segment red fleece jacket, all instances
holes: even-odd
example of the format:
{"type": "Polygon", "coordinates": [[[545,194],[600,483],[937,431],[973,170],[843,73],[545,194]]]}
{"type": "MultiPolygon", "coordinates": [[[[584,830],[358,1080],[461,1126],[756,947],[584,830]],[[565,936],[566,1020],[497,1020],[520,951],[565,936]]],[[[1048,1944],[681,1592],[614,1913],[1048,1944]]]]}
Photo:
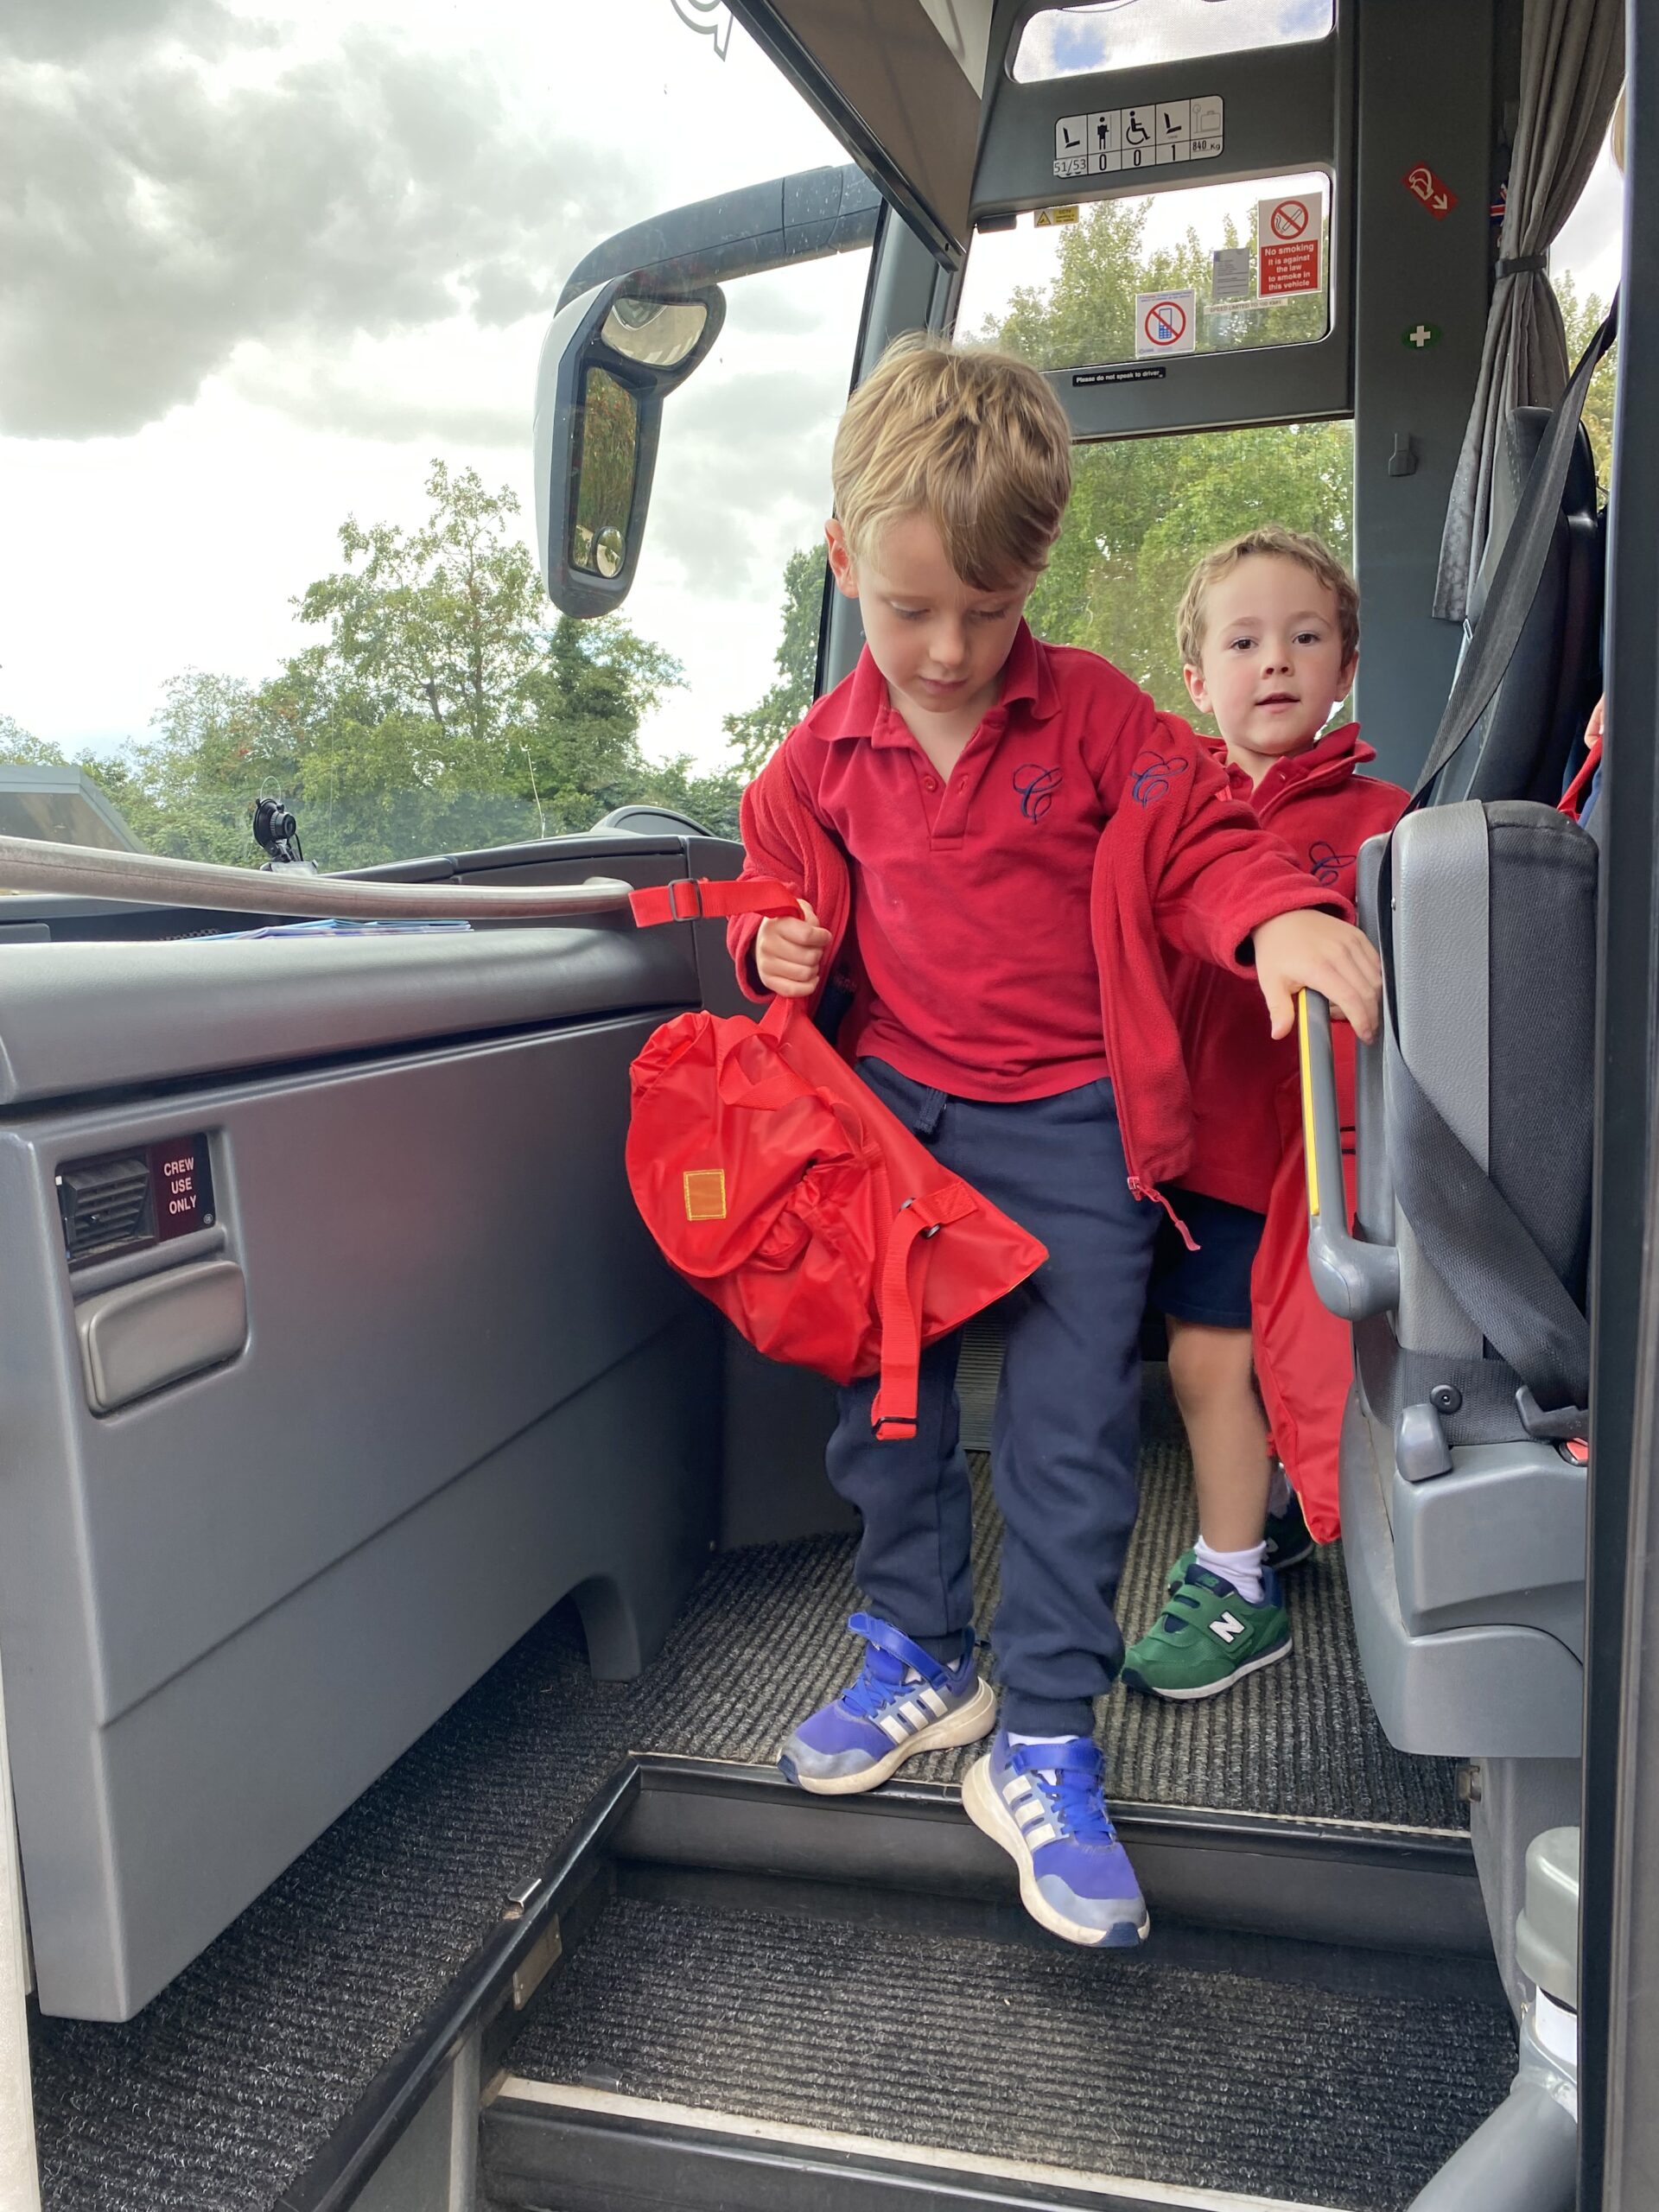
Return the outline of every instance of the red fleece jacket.
{"type": "MultiPolygon", "coordinates": [[[[1207,963],[1173,957],[1169,986],[1183,1044],[1195,1116],[1193,1157],[1180,1179],[1188,1189],[1259,1211],[1267,1211],[1283,1147],[1277,1095],[1283,1084],[1296,1085],[1298,1060],[1294,1038],[1273,1041],[1261,991],[1207,963]]],[[[1355,772],[1376,755],[1351,723],[1325,734],[1306,751],[1277,762],[1253,791],[1248,774],[1228,764],[1221,740],[1202,740],[1232,791],[1313,881],[1352,900],[1358,849],[1367,837],[1392,829],[1408,798],[1398,786],[1355,772]]]]}
{"type": "MultiPolygon", "coordinates": [[[[1160,938],[1242,979],[1251,978],[1249,935],[1261,923],[1286,912],[1315,906],[1350,918],[1347,899],[1298,869],[1229,790],[1226,776],[1184,721],[1159,713],[1149,698],[1107,662],[1038,645],[1039,657],[1059,652],[1098,669],[1087,702],[1090,750],[1103,763],[1096,778],[1103,822],[1092,866],[1090,947],[1099,978],[1103,1037],[1132,1190],[1153,1197],[1160,1185],[1180,1180],[1192,1156],[1195,1120],[1160,938]]],[[[856,871],[816,800],[827,748],[813,725],[822,716],[840,726],[853,677],[816,705],[749,787],[741,807],[747,874],[780,877],[807,900],[831,938],[823,974],[868,999],[849,928],[856,871]]],[[[750,963],[759,919],[743,916],[728,924],[728,941],[745,992],[764,997],[750,963]]],[[[1070,666],[1067,690],[1075,691],[1077,668],[1070,666]]]]}

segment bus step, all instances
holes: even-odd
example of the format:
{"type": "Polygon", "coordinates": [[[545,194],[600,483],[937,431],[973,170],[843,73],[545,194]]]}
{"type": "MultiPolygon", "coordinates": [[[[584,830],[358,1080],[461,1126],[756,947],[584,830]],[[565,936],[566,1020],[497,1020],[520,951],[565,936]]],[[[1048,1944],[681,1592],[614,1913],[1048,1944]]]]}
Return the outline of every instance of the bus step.
{"type": "Polygon", "coordinates": [[[862,1799],[807,1799],[766,1770],[642,1758],[594,1832],[590,1865],[559,1876],[569,1897],[559,1955],[521,2012],[503,2005],[486,2038],[490,2082],[480,2126],[480,2202],[492,2212],[835,2212],[866,2203],[894,2212],[950,2206],[1231,2208],[1315,2204],[1370,2212],[1402,2208],[1507,2092],[1516,2064],[1515,2028],[1493,1966],[1468,1843],[1453,1836],[1245,1816],[1116,1808],[1154,1914],[1151,1939],[1135,1954],[1082,1952],[1042,1934],[1019,1909],[1008,1861],[965,1821],[953,1789],[901,1784],[862,1799]]]}

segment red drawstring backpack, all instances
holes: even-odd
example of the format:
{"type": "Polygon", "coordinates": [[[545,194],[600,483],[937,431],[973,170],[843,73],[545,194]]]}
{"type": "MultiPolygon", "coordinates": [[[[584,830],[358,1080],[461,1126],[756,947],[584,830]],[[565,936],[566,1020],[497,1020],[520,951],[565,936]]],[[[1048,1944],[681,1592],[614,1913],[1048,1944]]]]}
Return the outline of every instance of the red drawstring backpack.
{"type": "MultiPolygon", "coordinates": [[[[658,1027],[632,1065],[626,1171],[639,1214],[670,1263],[768,1357],[814,1369],[842,1383],[879,1371],[872,1421],[878,1439],[903,1441],[915,1436],[919,1351],[1014,1288],[1047,1258],[1046,1249],[941,1164],[868,1088],[814,1025],[804,1001],[776,999],[760,1020],[688,1012],[658,1027]]],[[[630,904],[639,925],[748,912],[795,916],[799,902],[780,881],[679,881],[633,893],[630,904]]]]}

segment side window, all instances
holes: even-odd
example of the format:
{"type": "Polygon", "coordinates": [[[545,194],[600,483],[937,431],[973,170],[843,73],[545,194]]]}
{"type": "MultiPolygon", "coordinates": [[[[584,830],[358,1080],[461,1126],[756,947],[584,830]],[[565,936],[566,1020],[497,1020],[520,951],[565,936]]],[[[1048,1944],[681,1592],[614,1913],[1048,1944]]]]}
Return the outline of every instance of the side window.
{"type": "Polygon", "coordinates": [[[1098,443],[1074,450],[1074,489],[1065,526],[1031,606],[1032,626],[1045,638],[1097,651],[1129,675],[1162,707],[1182,713],[1200,729],[1213,734],[1213,722],[1198,715],[1185,691],[1176,638],[1176,613],[1189,572],[1203,551],[1267,520],[1318,534],[1345,565],[1352,563],[1352,439],[1351,424],[1337,423],[1287,425],[1098,443]]]}
{"type": "Polygon", "coordinates": [[[1280,46],[1327,36],[1334,24],[1334,0],[1236,0],[1223,10],[1205,0],[1097,0],[1097,3],[1044,8],[1034,12],[1020,33],[1012,73],[1020,82],[1042,82],[1084,73],[1146,66],[1280,46]]]}
{"type": "MultiPolygon", "coordinates": [[[[1624,184],[1610,142],[1603,147],[1580,200],[1550,250],[1550,279],[1562,312],[1569,365],[1577,360],[1601,321],[1621,281],[1624,184]]],[[[1589,389],[1583,420],[1596,460],[1598,479],[1604,496],[1610,483],[1618,347],[1615,344],[1599,368],[1589,389]]]]}
{"type": "Polygon", "coordinates": [[[826,569],[823,528],[830,511],[830,461],[835,430],[849,391],[870,257],[865,250],[728,285],[726,321],[713,353],[666,404],[646,535],[625,618],[636,630],[664,641],[677,661],[680,679],[664,689],[645,736],[661,760],[653,794],[734,835],[741,790],[812,702],[826,569]]]}
{"type": "MultiPolygon", "coordinates": [[[[1202,551],[1267,519],[1318,533],[1344,563],[1352,559],[1352,436],[1348,423],[1317,423],[1115,440],[1074,449],[1074,490],[1065,526],[1031,606],[1032,623],[1044,637],[1101,652],[1166,707],[1195,716],[1182,679],[1174,618],[1188,571],[1202,551]]],[[[959,328],[982,341],[1003,346],[1048,370],[1135,360],[1137,301],[1186,302],[1197,319],[1191,351],[1294,345],[1321,336],[1330,325],[1329,252],[1319,251],[1317,289],[1301,296],[1262,297],[1259,203],[1299,201],[1329,233],[1329,180],[1301,176],[1098,202],[1071,221],[976,237],[965,276],[959,328]]],[[[1269,288],[1283,270],[1268,254],[1269,288]]]]}

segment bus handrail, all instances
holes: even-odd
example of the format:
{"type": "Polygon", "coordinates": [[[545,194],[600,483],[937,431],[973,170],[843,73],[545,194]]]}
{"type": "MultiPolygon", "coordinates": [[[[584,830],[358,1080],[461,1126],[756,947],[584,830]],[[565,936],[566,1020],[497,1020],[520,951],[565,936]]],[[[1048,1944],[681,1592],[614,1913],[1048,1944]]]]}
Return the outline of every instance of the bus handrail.
{"type": "Polygon", "coordinates": [[[1361,1242],[1349,1231],[1330,1005],[1324,995],[1307,989],[1298,994],[1298,1028],[1309,1215],[1308,1262],[1320,1302],[1340,1319],[1353,1322],[1393,1310],[1400,1297],[1400,1261],[1396,1247],[1361,1242]]]}
{"type": "Polygon", "coordinates": [[[458,884],[413,884],[353,879],[289,867],[260,870],[0,835],[0,891],[40,893],[307,918],[357,920],[429,919],[525,922],[626,911],[632,885],[614,878],[596,875],[579,883],[506,887],[458,884]]]}

